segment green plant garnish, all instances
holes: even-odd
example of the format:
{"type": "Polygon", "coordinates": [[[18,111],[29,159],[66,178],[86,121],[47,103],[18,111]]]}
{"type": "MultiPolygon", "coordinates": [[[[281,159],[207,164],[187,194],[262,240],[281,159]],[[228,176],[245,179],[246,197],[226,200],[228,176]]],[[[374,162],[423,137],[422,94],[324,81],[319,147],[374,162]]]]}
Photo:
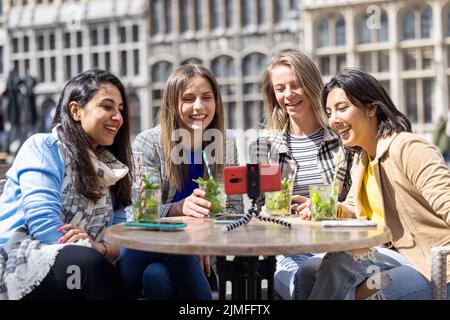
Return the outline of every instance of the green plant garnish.
{"type": "Polygon", "coordinates": [[[284,178],[281,182],[281,190],[274,192],[267,192],[265,196],[266,198],[265,202],[266,208],[270,213],[275,215],[284,214],[289,214],[290,212],[291,200],[291,196],[293,183],[292,179],[284,178]]]}
{"type": "Polygon", "coordinates": [[[151,172],[148,174],[144,174],[142,178],[143,179],[144,201],[144,210],[142,210],[141,203],[142,196],[139,190],[135,197],[133,206],[135,214],[135,220],[139,222],[145,222],[154,221],[158,219],[159,215],[160,192],[159,191],[160,187],[158,183],[151,182],[152,176],[151,172]]]}
{"type": "Polygon", "coordinates": [[[331,195],[324,197],[322,197],[319,192],[311,192],[310,196],[313,215],[313,220],[319,220],[336,219],[336,213],[337,195],[336,188],[332,188],[331,195]]]}
{"type": "Polygon", "coordinates": [[[191,180],[198,183],[199,187],[206,192],[205,199],[212,203],[210,209],[210,215],[214,215],[213,216],[225,213],[226,209],[226,198],[224,192],[218,187],[220,186],[214,179],[210,179],[205,180],[201,177],[191,180]]]}

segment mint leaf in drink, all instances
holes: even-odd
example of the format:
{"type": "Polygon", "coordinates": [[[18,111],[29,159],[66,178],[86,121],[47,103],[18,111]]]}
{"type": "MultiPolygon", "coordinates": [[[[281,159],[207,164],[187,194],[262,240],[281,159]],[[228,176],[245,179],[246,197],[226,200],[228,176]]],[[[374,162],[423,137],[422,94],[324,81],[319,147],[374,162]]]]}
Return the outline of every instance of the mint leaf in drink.
{"type": "Polygon", "coordinates": [[[221,189],[219,184],[213,179],[208,179],[206,180],[201,177],[197,179],[193,179],[194,182],[198,183],[199,187],[206,192],[205,199],[212,203],[210,209],[210,214],[214,216],[214,215],[223,214],[226,210],[225,205],[226,207],[226,199],[225,195],[221,189]]]}
{"type": "Polygon", "coordinates": [[[281,182],[281,191],[269,192],[265,193],[266,201],[265,199],[266,208],[270,214],[276,215],[285,214],[289,214],[290,212],[291,200],[291,196],[293,183],[292,179],[284,178],[281,182]]]}

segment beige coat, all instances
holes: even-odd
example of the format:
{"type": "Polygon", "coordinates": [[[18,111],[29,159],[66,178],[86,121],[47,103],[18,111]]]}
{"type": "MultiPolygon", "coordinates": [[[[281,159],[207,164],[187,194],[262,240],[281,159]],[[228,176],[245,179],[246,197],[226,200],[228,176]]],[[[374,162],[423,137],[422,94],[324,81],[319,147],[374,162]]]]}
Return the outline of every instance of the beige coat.
{"type": "MultiPolygon", "coordinates": [[[[431,276],[431,248],[435,246],[450,245],[450,172],[437,148],[426,140],[414,134],[403,132],[378,141],[375,160],[372,168],[378,186],[381,191],[382,205],[386,226],[390,230],[395,248],[410,261],[412,265],[430,280],[431,276]]],[[[361,186],[364,170],[368,162],[367,154],[363,150],[360,154],[355,156],[354,163],[351,173],[353,184],[349,192],[343,211],[343,216],[359,215],[361,206],[357,193],[361,186]]],[[[450,271],[446,281],[450,283],[450,271]]],[[[446,269],[450,270],[450,260],[446,269]]]]}

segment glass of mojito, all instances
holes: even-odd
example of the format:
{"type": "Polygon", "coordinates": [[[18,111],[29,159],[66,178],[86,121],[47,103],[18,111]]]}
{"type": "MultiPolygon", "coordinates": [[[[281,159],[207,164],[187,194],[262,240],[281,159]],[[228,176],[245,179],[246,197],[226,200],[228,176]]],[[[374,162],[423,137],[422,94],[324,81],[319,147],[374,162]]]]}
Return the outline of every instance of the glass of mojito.
{"type": "Polygon", "coordinates": [[[134,220],[137,222],[154,222],[159,220],[159,216],[161,196],[161,191],[159,181],[156,181],[155,176],[151,171],[149,167],[140,167],[141,171],[133,188],[133,204],[134,220]]]}
{"type": "Polygon", "coordinates": [[[293,188],[293,179],[288,178],[284,178],[281,182],[281,190],[273,192],[265,192],[265,202],[266,210],[270,215],[277,216],[286,216],[290,215],[291,209],[290,210],[291,204],[291,200],[293,188]]]}
{"type": "Polygon", "coordinates": [[[337,199],[338,197],[337,186],[333,185],[309,185],[309,190],[311,202],[311,206],[312,220],[316,221],[325,220],[332,220],[337,218],[337,199]]]}
{"type": "Polygon", "coordinates": [[[210,212],[209,217],[215,217],[226,214],[226,196],[224,190],[223,184],[218,182],[211,178],[206,180],[201,177],[197,179],[193,179],[194,182],[198,183],[200,189],[206,191],[206,196],[203,198],[211,202],[211,207],[209,208],[210,212]]]}

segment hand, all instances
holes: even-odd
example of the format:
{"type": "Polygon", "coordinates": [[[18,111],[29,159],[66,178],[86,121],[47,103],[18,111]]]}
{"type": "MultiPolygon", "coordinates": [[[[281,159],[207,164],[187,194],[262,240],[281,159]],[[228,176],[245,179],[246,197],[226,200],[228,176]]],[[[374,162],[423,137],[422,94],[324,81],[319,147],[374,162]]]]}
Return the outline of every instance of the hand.
{"type": "Polygon", "coordinates": [[[77,228],[70,224],[64,224],[64,225],[58,228],[57,231],[60,232],[67,231],[63,236],[58,239],[58,243],[74,243],[82,239],[88,239],[91,244],[92,248],[101,253],[104,254],[104,249],[103,245],[92,240],[85,230],[77,228]]]}
{"type": "Polygon", "coordinates": [[[211,271],[210,256],[198,256],[199,261],[200,265],[200,266],[202,270],[208,278],[211,274],[211,271]]]}
{"type": "Polygon", "coordinates": [[[182,207],[182,214],[184,215],[191,216],[199,218],[203,218],[209,215],[210,211],[209,210],[211,203],[203,198],[206,194],[206,191],[196,188],[191,195],[183,200],[182,207]]]}
{"type": "Polygon", "coordinates": [[[311,220],[311,201],[309,198],[301,196],[302,195],[296,195],[292,197],[291,201],[301,202],[299,203],[301,204],[295,204],[291,205],[291,209],[296,211],[296,215],[300,217],[303,220],[311,220]]]}

